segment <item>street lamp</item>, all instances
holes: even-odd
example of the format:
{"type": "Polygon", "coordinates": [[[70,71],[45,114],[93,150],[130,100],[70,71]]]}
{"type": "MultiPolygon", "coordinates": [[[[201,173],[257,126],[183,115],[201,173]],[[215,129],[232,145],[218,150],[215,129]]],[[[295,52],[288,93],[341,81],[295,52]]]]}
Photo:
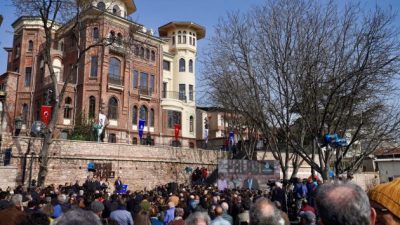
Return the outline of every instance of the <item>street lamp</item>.
{"type": "Polygon", "coordinates": [[[15,122],[15,136],[19,136],[19,134],[22,128],[23,122],[22,118],[19,116],[20,117],[16,117],[15,122]]]}

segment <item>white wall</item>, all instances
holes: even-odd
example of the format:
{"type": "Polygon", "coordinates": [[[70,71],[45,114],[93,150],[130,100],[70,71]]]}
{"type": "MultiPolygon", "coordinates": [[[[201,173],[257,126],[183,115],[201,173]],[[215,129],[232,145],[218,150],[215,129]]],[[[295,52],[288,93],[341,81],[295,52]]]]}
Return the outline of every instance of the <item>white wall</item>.
{"type": "Polygon", "coordinates": [[[389,177],[400,177],[400,159],[395,159],[391,160],[386,160],[384,161],[376,160],[377,165],[378,165],[380,180],[380,182],[388,182],[389,177]]]}

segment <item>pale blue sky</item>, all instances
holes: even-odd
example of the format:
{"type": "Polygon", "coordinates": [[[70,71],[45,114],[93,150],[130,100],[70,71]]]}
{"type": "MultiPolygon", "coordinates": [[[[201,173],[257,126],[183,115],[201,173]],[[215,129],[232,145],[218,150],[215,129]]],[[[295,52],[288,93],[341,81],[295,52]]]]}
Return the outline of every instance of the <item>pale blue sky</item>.
{"type": "MultiPolygon", "coordinates": [[[[238,10],[244,12],[248,10],[253,6],[262,4],[265,0],[135,0],[138,11],[131,15],[134,20],[153,30],[157,30],[157,28],[171,21],[193,21],[205,27],[207,31],[205,39],[199,41],[198,50],[201,52],[208,43],[208,38],[212,36],[214,27],[217,23],[219,18],[225,16],[228,11],[238,10]]],[[[4,20],[0,30],[0,74],[6,72],[6,53],[3,48],[12,46],[12,35],[13,30],[11,25],[19,16],[15,11],[11,4],[11,0],[0,0],[0,14],[4,15],[4,20]]],[[[400,0],[358,0],[367,8],[372,7],[376,4],[384,8],[392,7],[396,11],[400,11],[400,0]]],[[[200,77],[201,67],[201,63],[199,63],[197,69],[197,77],[200,77]]],[[[337,4],[343,4],[350,0],[337,0],[337,4]]],[[[400,24],[399,18],[397,18],[397,24],[400,24]]]]}
{"type": "MultiPolygon", "coordinates": [[[[180,0],[135,0],[137,11],[133,14],[131,16],[134,20],[149,28],[156,30],[161,26],[171,21],[192,21],[204,26],[207,30],[207,37],[212,33],[213,27],[217,22],[219,17],[224,16],[227,11],[236,10],[247,10],[252,6],[262,3],[265,0],[180,0]]],[[[15,9],[12,7],[11,0],[0,0],[0,13],[5,17],[2,25],[0,28],[0,74],[6,72],[6,53],[3,48],[12,46],[12,34],[13,30],[11,24],[20,16],[15,14],[15,9]]],[[[207,41],[201,40],[198,47],[200,49],[205,46],[207,41]]]]}

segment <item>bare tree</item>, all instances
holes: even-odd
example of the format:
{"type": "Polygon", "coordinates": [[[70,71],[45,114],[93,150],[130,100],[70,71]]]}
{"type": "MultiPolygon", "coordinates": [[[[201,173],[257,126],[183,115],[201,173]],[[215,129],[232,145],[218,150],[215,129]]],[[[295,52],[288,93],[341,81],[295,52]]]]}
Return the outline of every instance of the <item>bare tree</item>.
{"type": "Polygon", "coordinates": [[[272,1],[251,10],[248,14],[231,13],[217,25],[205,62],[205,79],[210,87],[210,94],[215,104],[237,108],[240,113],[258,125],[267,141],[268,148],[280,163],[284,178],[288,178],[287,172],[292,162],[295,174],[300,163],[304,160],[327,180],[331,163],[335,165],[337,174],[356,171],[361,164],[363,158],[375,150],[381,143],[392,139],[399,127],[399,111],[386,100],[396,92],[393,82],[399,69],[399,49],[398,34],[393,22],[393,14],[376,8],[367,12],[358,5],[348,3],[342,11],[332,2],[321,4],[313,1],[295,0],[272,1]],[[323,138],[328,134],[337,134],[348,139],[346,144],[326,143],[323,138]],[[350,154],[358,144],[364,146],[361,152],[350,154]]]}
{"type": "Polygon", "coordinates": [[[59,111],[63,101],[66,90],[76,74],[80,66],[84,65],[84,57],[86,52],[95,47],[101,46],[105,46],[113,44],[117,37],[113,36],[109,37],[100,36],[97,40],[93,41],[93,37],[86,35],[87,30],[91,27],[104,12],[93,8],[91,1],[83,0],[13,0],[14,5],[20,14],[39,17],[41,21],[44,35],[44,40],[39,53],[40,57],[43,61],[44,65],[48,70],[50,78],[52,82],[51,88],[53,92],[51,98],[52,113],[50,122],[44,131],[44,138],[42,147],[39,154],[39,162],[40,164],[38,178],[38,185],[43,186],[48,172],[49,148],[53,140],[54,133],[57,124],[59,111]],[[64,69],[63,78],[57,76],[52,61],[52,50],[60,40],[67,40],[73,48],[71,52],[73,61],[68,68],[64,69]],[[58,85],[61,81],[62,85],[58,85]]]}

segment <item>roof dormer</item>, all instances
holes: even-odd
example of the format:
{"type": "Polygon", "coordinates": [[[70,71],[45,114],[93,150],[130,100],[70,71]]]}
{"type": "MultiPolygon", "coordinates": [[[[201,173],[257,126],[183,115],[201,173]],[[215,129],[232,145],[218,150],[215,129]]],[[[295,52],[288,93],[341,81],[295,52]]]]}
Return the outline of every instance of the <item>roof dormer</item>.
{"type": "Polygon", "coordinates": [[[125,17],[135,12],[136,10],[136,6],[133,0],[97,0],[93,2],[94,6],[101,10],[107,11],[113,14],[118,16],[125,17]]]}

